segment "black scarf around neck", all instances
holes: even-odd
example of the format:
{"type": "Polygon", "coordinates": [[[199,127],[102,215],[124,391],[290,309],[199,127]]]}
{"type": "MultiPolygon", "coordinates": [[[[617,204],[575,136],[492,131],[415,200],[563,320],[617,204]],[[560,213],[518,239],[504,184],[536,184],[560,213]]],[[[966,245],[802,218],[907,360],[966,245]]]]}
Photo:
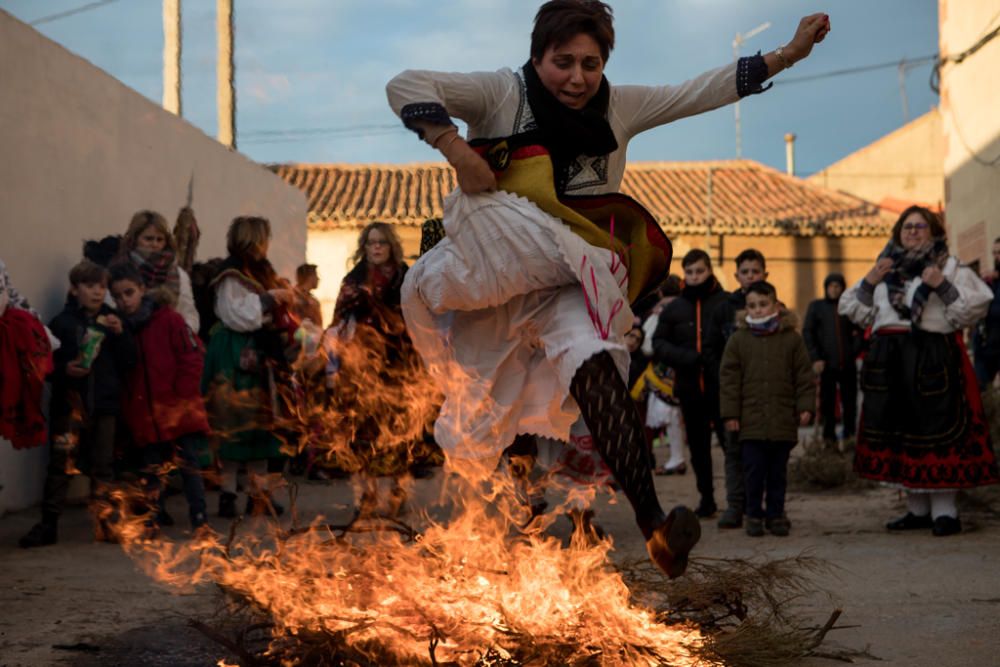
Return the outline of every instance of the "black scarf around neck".
{"type": "Polygon", "coordinates": [[[706,280],[698,285],[687,285],[686,283],[682,289],[682,295],[691,302],[702,301],[716,292],[720,287],[718,282],[714,275],[709,275],[706,280]]]}
{"type": "Polygon", "coordinates": [[[530,59],[522,68],[526,86],[528,102],[537,125],[541,143],[549,150],[554,167],[557,192],[563,194],[569,179],[569,168],[576,157],[582,154],[593,157],[611,153],[619,147],[607,118],[610,95],[610,87],[606,77],[602,77],[602,82],[597,92],[582,109],[576,110],[566,106],[544,87],[530,59]]]}

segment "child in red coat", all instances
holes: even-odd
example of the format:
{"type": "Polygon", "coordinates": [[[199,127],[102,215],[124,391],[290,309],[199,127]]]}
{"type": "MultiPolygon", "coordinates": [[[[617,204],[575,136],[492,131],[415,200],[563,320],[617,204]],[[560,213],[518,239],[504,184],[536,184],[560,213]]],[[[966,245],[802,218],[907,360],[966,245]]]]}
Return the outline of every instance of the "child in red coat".
{"type": "Polygon", "coordinates": [[[156,525],[172,525],[172,520],[164,509],[160,479],[177,455],[193,529],[198,529],[207,522],[204,485],[198,464],[198,438],[210,430],[200,389],[200,383],[204,362],[204,350],[200,341],[187,326],[183,317],[167,304],[158,304],[146,296],[142,277],[132,264],[119,264],[111,268],[111,292],[136,341],[137,363],[129,372],[123,397],[124,414],[135,444],[143,449],[144,481],[151,504],[157,510],[156,525]]]}

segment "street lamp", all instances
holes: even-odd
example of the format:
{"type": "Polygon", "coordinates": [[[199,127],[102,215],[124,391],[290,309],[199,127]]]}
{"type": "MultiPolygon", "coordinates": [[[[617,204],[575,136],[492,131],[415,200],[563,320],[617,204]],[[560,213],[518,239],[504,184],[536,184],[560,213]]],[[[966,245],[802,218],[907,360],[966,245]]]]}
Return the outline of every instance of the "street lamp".
{"type": "MultiPolygon", "coordinates": [[[[744,42],[769,28],[772,23],[766,22],[745,33],[737,33],[732,43],[734,63],[738,61],[740,48],[744,42]]],[[[738,100],[734,104],[736,139],[736,157],[741,159],[742,155],[741,121],[740,116],[740,101],[738,100]]]]}

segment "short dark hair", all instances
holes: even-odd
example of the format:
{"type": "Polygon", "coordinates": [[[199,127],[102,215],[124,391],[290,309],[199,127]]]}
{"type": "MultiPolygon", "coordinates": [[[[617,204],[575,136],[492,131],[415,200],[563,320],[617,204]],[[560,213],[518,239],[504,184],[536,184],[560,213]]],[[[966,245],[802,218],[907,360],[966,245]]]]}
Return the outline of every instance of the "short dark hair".
{"type": "Polygon", "coordinates": [[[128,261],[114,263],[109,269],[110,275],[109,283],[113,284],[120,281],[131,281],[144,288],[145,283],[140,272],[136,266],[128,261]]]}
{"type": "Polygon", "coordinates": [[[317,274],[317,265],[306,263],[297,267],[296,272],[296,278],[299,283],[303,282],[306,278],[314,276],[317,274]]]}
{"type": "Polygon", "coordinates": [[[747,289],[747,295],[752,294],[756,294],[766,296],[777,302],[777,292],[775,287],[767,281],[762,280],[752,283],[747,289]]]}
{"type": "Polygon", "coordinates": [[[531,39],[530,55],[533,59],[541,60],[546,50],[551,46],[559,46],[569,41],[579,34],[587,34],[595,40],[600,48],[603,59],[606,63],[614,46],[613,10],[609,5],[598,0],[551,0],[542,5],[536,14],[531,39]]]}
{"type": "Polygon", "coordinates": [[[710,270],[712,269],[711,259],[707,252],[701,249],[695,248],[686,253],[681,262],[682,268],[686,268],[691,265],[700,261],[703,261],[710,270]]]}
{"type": "Polygon", "coordinates": [[[946,229],[941,219],[936,213],[925,207],[913,205],[903,211],[892,229],[892,238],[895,243],[901,244],[901,235],[903,222],[913,213],[918,213],[929,226],[932,238],[946,238],[946,229]]]}
{"type": "Polygon", "coordinates": [[[993,243],[995,244],[1000,243],[1000,237],[996,237],[998,238],[995,238],[993,243]]]}
{"type": "Polygon", "coordinates": [[[98,284],[107,285],[109,274],[106,268],[92,261],[86,259],[73,266],[69,273],[69,280],[72,286],[78,286],[82,284],[98,284]]]}
{"type": "Polygon", "coordinates": [[[766,270],[766,261],[764,255],[759,251],[749,247],[738,254],[735,259],[737,270],[744,262],[751,261],[755,261],[759,263],[762,270],[766,270]]]}

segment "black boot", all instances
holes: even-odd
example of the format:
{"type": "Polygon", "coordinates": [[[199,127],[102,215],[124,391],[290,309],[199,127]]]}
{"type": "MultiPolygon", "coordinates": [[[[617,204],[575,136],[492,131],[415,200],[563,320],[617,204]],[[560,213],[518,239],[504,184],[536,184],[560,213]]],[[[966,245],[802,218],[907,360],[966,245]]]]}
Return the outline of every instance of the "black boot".
{"type": "Polygon", "coordinates": [[[656,495],[641,419],[609,352],[601,352],[584,362],[574,376],[570,389],[597,448],[634,509],[637,523],[644,536],[649,557],[671,578],[682,576],[687,566],[688,554],[700,538],[700,523],[692,511],[685,506],[677,506],[665,516],[656,495]]]}
{"type": "Polygon", "coordinates": [[[58,539],[58,533],[57,529],[58,521],[58,515],[54,515],[47,513],[43,513],[42,520],[31,528],[30,531],[20,538],[19,543],[20,548],[24,549],[55,544],[58,539]]]}
{"type": "Polygon", "coordinates": [[[233,493],[223,491],[220,495],[218,516],[224,518],[234,518],[237,516],[236,507],[236,502],[237,496],[233,493]]]}

